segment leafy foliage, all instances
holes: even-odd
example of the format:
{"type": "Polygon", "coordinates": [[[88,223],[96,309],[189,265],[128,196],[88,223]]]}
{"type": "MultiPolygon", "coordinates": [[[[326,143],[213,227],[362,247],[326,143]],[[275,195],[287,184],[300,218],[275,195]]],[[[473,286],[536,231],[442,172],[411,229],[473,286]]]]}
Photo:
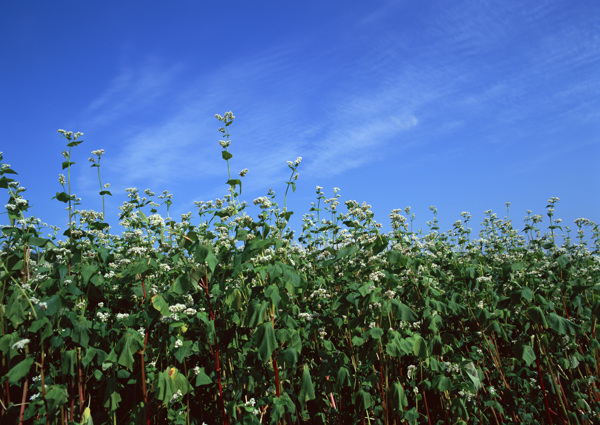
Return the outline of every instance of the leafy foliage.
{"type": "MultiPolygon", "coordinates": [[[[317,187],[317,202],[304,217],[302,233],[297,239],[287,225],[291,212],[278,208],[273,191],[253,201],[259,211],[257,218],[246,214],[247,203],[239,201],[242,180],[230,178],[229,128],[234,117],[229,113],[217,117],[223,124],[222,158],[227,161],[229,193],[223,200],[197,203],[200,223],[194,226],[188,213],[178,222],[168,217],[171,195],[129,189],[119,217],[124,230],[120,236],[111,234],[103,214],[72,208],[80,203],[63,180],[56,200],[69,204],[69,225],[61,240],[55,233],[44,237],[40,219],[25,216],[29,206],[10,166],[0,163],[0,187],[9,190],[6,208],[10,225],[2,227],[0,323],[1,327],[0,423],[179,424],[426,423],[597,423],[600,411],[598,320],[600,313],[600,230],[593,221],[577,220],[579,243],[572,243],[569,229],[562,245],[556,246],[554,229],[562,229],[553,214],[556,197],[549,200],[550,233],[542,236],[537,228],[542,216],[526,216],[524,235],[489,211],[479,238],[471,239],[467,212],[447,233],[438,233],[436,213],[429,234],[416,233],[400,209],[389,214],[393,231],[383,235],[369,205],[347,200],[345,213],[340,211],[338,189],[330,199],[317,187]],[[594,245],[591,249],[582,236],[584,227],[591,227],[594,245]],[[167,208],[167,219],[159,215],[157,199],[167,208]]],[[[79,135],[62,131],[68,142],[63,168],[71,171],[70,149],[80,144],[79,135]]],[[[288,164],[292,172],[286,187],[294,189],[301,157],[288,164]]],[[[96,151],[98,174],[101,151],[96,151]]]]}

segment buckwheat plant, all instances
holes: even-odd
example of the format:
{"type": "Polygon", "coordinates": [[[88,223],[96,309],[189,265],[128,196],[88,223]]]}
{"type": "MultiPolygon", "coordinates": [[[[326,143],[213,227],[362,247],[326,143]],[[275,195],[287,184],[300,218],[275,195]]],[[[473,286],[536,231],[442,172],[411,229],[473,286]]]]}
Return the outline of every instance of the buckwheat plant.
{"type": "MultiPolygon", "coordinates": [[[[238,202],[238,198],[242,191],[242,184],[240,179],[232,179],[230,165],[230,160],[233,156],[229,151],[229,147],[231,143],[229,130],[229,126],[232,124],[235,117],[231,111],[229,111],[222,115],[216,114],[214,117],[224,124],[224,127],[219,128],[219,132],[223,133],[224,140],[219,140],[219,144],[223,148],[222,157],[227,163],[228,179],[226,183],[229,185],[229,190],[231,197],[229,200],[234,207],[235,216],[240,212],[237,210],[238,202]],[[237,186],[239,186],[239,193],[235,191],[237,186]]],[[[239,177],[243,177],[247,174],[248,170],[244,169],[239,173],[239,177]]]]}
{"type": "Polygon", "coordinates": [[[57,132],[63,136],[67,141],[68,150],[62,152],[63,157],[65,160],[62,164],[62,170],[67,169],[67,176],[66,180],[67,188],[65,188],[65,176],[59,177],[59,181],[63,187],[63,192],[57,194],[52,198],[68,204],[69,226],[69,232],[73,223],[73,206],[79,205],[79,200],[71,191],[71,166],[75,164],[72,160],[71,152],[73,147],[77,146],[83,142],[83,140],[77,140],[84,134],[80,132],[73,133],[72,131],[66,131],[60,128],[57,132]]]}
{"type": "MultiPolygon", "coordinates": [[[[528,212],[524,231],[513,228],[508,209],[504,219],[486,210],[479,238],[470,238],[470,213],[464,212],[448,231],[440,231],[435,206],[427,235],[413,229],[410,207],[390,213],[391,230],[384,234],[368,202],[342,201],[337,187],[328,199],[318,186],[315,201],[302,219],[302,233],[296,240],[287,223],[292,212],[278,206],[273,189],[253,200],[258,214],[250,217],[229,167],[229,126],[235,117],[228,113],[217,117],[223,124],[222,157],[228,162],[229,192],[224,198],[197,203],[200,224],[192,224],[191,213],[182,214],[180,222],[168,215],[173,200],[167,191],[158,196],[150,189],[127,188],[119,216],[122,234],[112,235],[102,212],[72,209],[79,201],[70,193],[70,150],[64,154],[67,176],[58,177],[64,191],[55,197],[71,206],[65,241],[40,237],[41,220],[23,214],[29,207],[20,184],[9,177],[16,173],[0,159],[0,187],[8,191],[5,209],[10,221],[0,231],[0,424],[146,424],[298,425],[319,424],[474,424],[481,425],[550,423],[596,425],[600,416],[600,347],[598,343],[600,308],[599,225],[584,218],[575,221],[577,237],[567,237],[560,247],[554,246],[560,220],[549,210],[551,228],[542,235],[542,216],[528,212]],[[159,213],[166,206],[166,219],[159,213]],[[594,241],[584,238],[591,231],[594,241]]],[[[300,158],[288,164],[292,172],[287,182],[286,197],[296,180],[300,158]]],[[[64,131],[70,148],[80,143],[79,136],[64,131]]],[[[101,149],[91,162],[99,167],[101,149]]]]}
{"type": "Polygon", "coordinates": [[[92,163],[91,167],[97,167],[98,178],[100,189],[99,193],[102,198],[102,207],[103,205],[102,214],[102,221],[105,221],[105,195],[112,196],[111,192],[107,189],[110,187],[110,183],[102,184],[100,172],[100,165],[101,159],[104,154],[104,149],[98,149],[100,150],[95,150],[90,153],[96,156],[96,158],[90,157],[88,161],[92,163]]]}

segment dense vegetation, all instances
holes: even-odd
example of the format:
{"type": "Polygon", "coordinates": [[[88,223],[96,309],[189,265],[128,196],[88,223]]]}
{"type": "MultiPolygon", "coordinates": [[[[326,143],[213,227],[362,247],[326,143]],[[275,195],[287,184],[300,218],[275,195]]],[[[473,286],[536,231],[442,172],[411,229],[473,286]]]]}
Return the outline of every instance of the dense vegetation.
{"type": "MultiPolygon", "coordinates": [[[[77,209],[80,202],[71,192],[71,149],[82,143],[81,134],[58,130],[67,142],[57,201],[67,204],[68,226],[62,239],[53,225],[53,235],[44,236],[45,225],[35,216],[26,216],[29,206],[9,164],[0,163],[0,187],[8,191],[6,210],[10,224],[2,227],[0,260],[1,304],[0,423],[5,424],[303,424],[307,423],[352,424],[535,424],[548,423],[591,424],[600,422],[598,318],[600,314],[600,228],[587,219],[576,220],[576,236],[554,216],[555,197],[548,200],[548,231],[541,233],[542,216],[528,213],[522,233],[507,219],[488,211],[478,237],[471,234],[468,212],[448,232],[440,233],[435,211],[427,234],[412,231],[410,208],[390,213],[392,231],[383,233],[368,204],[346,200],[343,213],[338,188],[330,199],[317,186],[316,201],[302,220],[302,232],[297,238],[287,225],[292,212],[278,205],[272,192],[253,201],[259,213],[252,217],[240,197],[245,169],[233,179],[229,169],[231,112],[221,116],[222,158],[227,161],[229,194],[222,199],[197,204],[197,215],[185,214],[178,221],[168,216],[172,196],[129,188],[120,212],[122,235],[112,235],[103,213],[77,209]]],[[[90,159],[98,171],[100,196],[112,196],[100,179],[101,149],[90,159]]],[[[288,162],[291,172],[286,188],[294,190],[300,159],[288,162]]]]}

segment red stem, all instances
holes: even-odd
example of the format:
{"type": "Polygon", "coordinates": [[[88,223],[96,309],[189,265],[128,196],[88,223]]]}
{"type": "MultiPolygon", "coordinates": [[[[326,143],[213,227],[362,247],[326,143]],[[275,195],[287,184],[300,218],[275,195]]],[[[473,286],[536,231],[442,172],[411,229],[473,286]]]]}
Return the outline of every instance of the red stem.
{"type": "Polygon", "coordinates": [[[142,387],[145,409],[145,420],[147,423],[147,425],[150,425],[151,421],[150,418],[148,402],[146,385],[145,366],[145,352],[147,344],[149,329],[145,335],[144,347],[143,351],[138,351],[141,355],[142,382],[142,387]]]}
{"type": "Polygon", "coordinates": [[[81,352],[82,351],[78,350],[78,377],[79,381],[78,384],[79,394],[80,414],[83,414],[84,406],[85,395],[84,393],[82,376],[81,361],[81,352]]]}
{"type": "Polygon", "coordinates": [[[550,425],[552,424],[552,418],[550,413],[551,411],[549,407],[549,405],[546,392],[543,381],[541,371],[539,356],[536,356],[536,360],[538,375],[538,380],[539,378],[541,388],[544,396],[544,400],[547,413],[548,419],[550,425]]]}
{"type": "Polygon", "coordinates": [[[69,412],[69,421],[73,421],[74,415],[74,404],[75,400],[74,391],[74,381],[72,378],[70,381],[70,391],[71,389],[70,396],[71,400],[69,412]]]}
{"type": "Polygon", "coordinates": [[[426,411],[428,419],[428,421],[429,425],[432,425],[430,416],[428,408],[427,398],[426,395],[426,391],[423,391],[423,394],[426,411]]]}
{"type": "MultiPolygon", "coordinates": [[[[218,380],[219,398],[219,403],[223,416],[223,424],[228,425],[228,420],[226,412],[222,387],[222,383],[220,369],[220,361],[218,341],[215,329],[214,341],[215,349],[215,367],[217,375],[218,380]]],[[[200,282],[205,289],[209,311],[211,318],[214,323],[214,315],[211,304],[210,299],[210,295],[208,287],[208,279],[207,272],[206,270],[205,279],[200,279],[200,282]]]]}
{"type": "Polygon", "coordinates": [[[144,301],[146,300],[147,296],[146,290],[145,287],[145,283],[143,279],[141,279],[141,275],[140,277],[142,284],[143,293],[144,297],[144,301]]]}
{"type": "Polygon", "coordinates": [[[276,387],[276,395],[279,399],[280,395],[280,385],[278,369],[277,362],[275,356],[276,355],[273,355],[272,360],[275,373],[276,387]]]}
{"type": "Polygon", "coordinates": [[[19,419],[20,417],[19,425],[23,425],[23,420],[26,403],[27,398],[28,384],[28,380],[26,377],[23,392],[21,405],[20,414],[19,419]]]}

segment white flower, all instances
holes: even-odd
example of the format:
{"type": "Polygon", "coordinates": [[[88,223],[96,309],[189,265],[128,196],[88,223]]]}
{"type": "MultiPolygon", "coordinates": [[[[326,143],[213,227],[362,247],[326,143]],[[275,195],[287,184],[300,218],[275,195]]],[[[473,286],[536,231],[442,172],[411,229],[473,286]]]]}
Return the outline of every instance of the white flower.
{"type": "Polygon", "coordinates": [[[176,304],[171,306],[169,306],[169,311],[172,313],[177,313],[186,310],[186,305],[179,303],[176,304]]]}
{"type": "Polygon", "coordinates": [[[116,316],[117,319],[120,320],[125,319],[129,317],[129,314],[127,313],[118,313],[116,316]]]}
{"type": "Polygon", "coordinates": [[[174,345],[176,347],[174,348],[178,348],[182,346],[183,344],[183,342],[179,339],[177,339],[174,345]]]}
{"type": "Polygon", "coordinates": [[[100,321],[105,322],[107,321],[110,316],[110,313],[106,312],[97,312],[96,314],[100,321]]]}
{"type": "Polygon", "coordinates": [[[30,343],[30,339],[23,339],[19,341],[18,341],[12,345],[12,349],[15,349],[20,350],[30,343]]]}
{"type": "Polygon", "coordinates": [[[182,393],[181,390],[179,390],[174,394],[173,395],[170,400],[170,403],[172,403],[176,401],[182,397],[182,393]]]}
{"type": "Polygon", "coordinates": [[[308,321],[312,321],[313,319],[313,315],[309,313],[307,313],[301,312],[303,313],[299,313],[298,316],[300,318],[302,318],[308,321]]]}

